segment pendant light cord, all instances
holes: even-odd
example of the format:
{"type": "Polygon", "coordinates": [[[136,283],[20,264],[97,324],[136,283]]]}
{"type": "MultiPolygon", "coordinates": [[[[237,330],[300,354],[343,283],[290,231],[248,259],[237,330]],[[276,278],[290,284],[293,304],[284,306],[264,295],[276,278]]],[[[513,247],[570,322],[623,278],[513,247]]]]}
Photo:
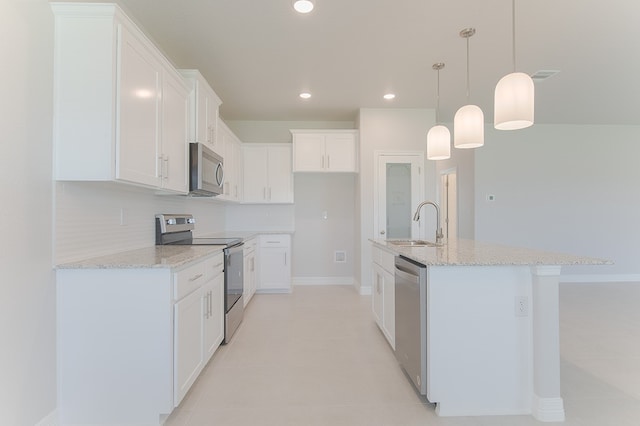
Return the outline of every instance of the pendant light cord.
{"type": "Polygon", "coordinates": [[[467,58],[466,56],[467,62],[467,104],[469,103],[470,95],[470,82],[469,73],[470,75],[469,68],[470,70],[469,63],[469,37],[466,37],[467,47],[467,58]]]}
{"type": "Polygon", "coordinates": [[[513,66],[513,71],[516,72],[516,25],[515,21],[516,17],[515,6],[515,0],[512,0],[512,44],[513,66]]]}
{"type": "Polygon", "coordinates": [[[439,73],[440,75],[440,70],[438,67],[437,72],[437,94],[436,99],[437,97],[436,112],[436,124],[439,124],[440,120],[439,119],[439,115],[440,95],[440,78],[439,73]]]}

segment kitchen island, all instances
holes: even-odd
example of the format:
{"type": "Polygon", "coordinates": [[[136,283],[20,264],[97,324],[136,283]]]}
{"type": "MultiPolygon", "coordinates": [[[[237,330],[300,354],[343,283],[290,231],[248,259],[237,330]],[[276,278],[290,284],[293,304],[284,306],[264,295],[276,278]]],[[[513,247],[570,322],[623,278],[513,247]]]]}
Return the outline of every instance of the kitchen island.
{"type": "Polygon", "coordinates": [[[405,246],[386,240],[371,240],[375,248],[394,255],[405,257],[427,267],[426,360],[427,399],[436,405],[436,414],[444,416],[516,415],[530,414],[540,421],[564,421],[564,406],[560,391],[559,320],[558,285],[562,265],[597,265],[611,263],[605,260],[483,243],[471,240],[456,239],[439,246],[405,246]]]}

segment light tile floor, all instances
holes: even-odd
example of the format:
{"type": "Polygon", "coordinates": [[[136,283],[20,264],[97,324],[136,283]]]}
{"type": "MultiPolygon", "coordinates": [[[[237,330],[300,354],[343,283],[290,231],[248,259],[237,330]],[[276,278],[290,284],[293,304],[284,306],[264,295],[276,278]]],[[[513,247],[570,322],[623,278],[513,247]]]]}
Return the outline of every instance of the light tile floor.
{"type": "MultiPolygon", "coordinates": [[[[297,287],[291,295],[256,295],[245,312],[245,319],[230,344],[220,348],[183,401],[167,421],[166,426],[232,426],[307,425],[356,426],[360,425],[505,426],[542,425],[529,416],[471,417],[442,418],[435,415],[434,406],[419,398],[397,365],[391,349],[373,321],[369,297],[358,295],[351,287],[337,286],[297,287]]],[[[640,426],[640,288],[640,284],[561,284],[561,315],[562,389],[567,419],[564,426],[640,426]]]]}

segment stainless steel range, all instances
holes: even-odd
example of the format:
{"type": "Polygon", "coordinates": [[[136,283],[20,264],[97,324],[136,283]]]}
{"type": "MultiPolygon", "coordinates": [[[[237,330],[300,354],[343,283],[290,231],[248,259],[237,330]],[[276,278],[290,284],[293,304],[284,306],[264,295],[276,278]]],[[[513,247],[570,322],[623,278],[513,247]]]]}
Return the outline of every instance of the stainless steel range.
{"type": "Polygon", "coordinates": [[[224,287],[225,297],[224,301],[225,317],[225,335],[223,343],[227,344],[243,319],[243,308],[244,304],[243,297],[243,240],[239,238],[221,238],[211,237],[193,238],[193,232],[195,225],[195,220],[191,214],[158,214],[156,218],[156,245],[219,245],[224,246],[224,287]]]}

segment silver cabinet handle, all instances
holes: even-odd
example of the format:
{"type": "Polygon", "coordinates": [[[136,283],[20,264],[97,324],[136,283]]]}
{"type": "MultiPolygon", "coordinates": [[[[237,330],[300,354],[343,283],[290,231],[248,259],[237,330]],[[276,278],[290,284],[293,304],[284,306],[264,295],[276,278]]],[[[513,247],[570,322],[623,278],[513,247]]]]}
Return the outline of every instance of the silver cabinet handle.
{"type": "Polygon", "coordinates": [[[331,168],[330,163],[330,157],[328,154],[327,159],[327,168],[329,169],[331,168]]]}
{"type": "Polygon", "coordinates": [[[324,170],[325,166],[325,157],[323,154],[322,159],[322,164],[321,168],[323,168],[324,170]]]}
{"type": "Polygon", "coordinates": [[[190,278],[189,277],[189,282],[192,282],[197,280],[201,278],[204,274],[200,273],[201,274],[198,274],[190,278]]]}

